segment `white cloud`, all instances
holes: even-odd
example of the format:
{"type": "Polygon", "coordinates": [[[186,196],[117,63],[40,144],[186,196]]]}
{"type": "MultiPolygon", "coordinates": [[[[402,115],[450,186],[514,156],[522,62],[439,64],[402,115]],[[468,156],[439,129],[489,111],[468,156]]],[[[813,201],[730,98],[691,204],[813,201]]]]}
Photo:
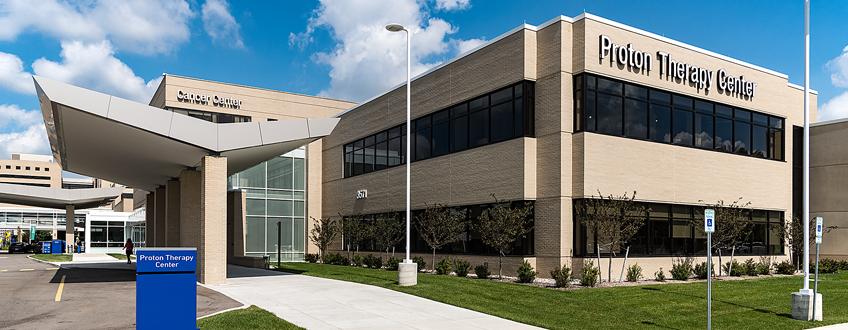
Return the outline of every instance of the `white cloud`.
{"type": "Polygon", "coordinates": [[[841,55],[828,62],[825,66],[832,71],[834,71],[831,76],[831,81],[834,86],[839,87],[848,88],[848,45],[843,50],[841,55]]]}
{"type": "Polygon", "coordinates": [[[126,64],[114,57],[114,50],[110,42],[106,41],[88,44],[78,41],[73,42],[62,42],[61,62],[55,62],[42,58],[35,61],[32,66],[36,75],[91,89],[143,103],[148,103],[159,84],[161,77],[146,82],[140,77],[136,76],[126,64]]]}
{"type": "Polygon", "coordinates": [[[205,30],[214,41],[222,42],[236,48],[243,48],[244,44],[239,34],[240,25],[236,21],[229,11],[229,3],[225,0],[208,0],[202,6],[201,12],[205,30]]]}
{"type": "Polygon", "coordinates": [[[0,87],[2,87],[16,92],[28,94],[34,94],[35,92],[34,85],[30,74],[24,71],[23,67],[23,63],[20,58],[12,54],[0,52],[0,87]]]}
{"type": "Polygon", "coordinates": [[[818,109],[817,113],[818,121],[824,121],[848,117],[848,91],[846,91],[825,103],[818,109]]]}
{"type": "Polygon", "coordinates": [[[357,0],[353,1],[323,0],[310,21],[305,32],[290,35],[289,40],[290,45],[302,48],[312,41],[312,35],[317,28],[325,28],[330,30],[332,38],[338,42],[332,51],[314,54],[313,60],[331,66],[330,86],[318,95],[355,101],[362,101],[405,81],[407,53],[406,36],[404,32],[394,33],[384,30],[388,23],[399,23],[412,30],[412,76],[416,75],[441,63],[437,61],[426,62],[433,56],[443,56],[453,51],[472,45],[474,41],[446,40],[447,35],[456,33],[458,29],[442,19],[431,18],[425,3],[412,0],[388,1],[357,0]]]}
{"type": "Polygon", "coordinates": [[[48,155],[52,153],[48,141],[45,128],[42,123],[38,123],[29,126],[23,131],[4,133],[0,134],[0,158],[8,159],[12,153],[19,153],[42,154],[48,155]]]}
{"type": "Polygon", "coordinates": [[[180,44],[188,41],[190,37],[189,20],[196,15],[185,0],[110,1],[106,0],[80,1],[71,2],[56,0],[29,1],[25,0],[9,0],[0,2],[0,40],[10,41],[22,34],[30,31],[39,32],[63,40],[77,40],[87,42],[95,42],[109,38],[119,49],[142,54],[167,53],[173,51],[180,44]]]}
{"type": "Polygon", "coordinates": [[[42,115],[40,111],[32,110],[28,111],[20,108],[16,105],[0,105],[0,129],[4,128],[11,124],[13,124],[19,127],[26,127],[37,124],[41,124],[43,120],[42,115]]]}
{"type": "Polygon", "coordinates": [[[486,42],[486,40],[482,38],[477,38],[473,39],[465,40],[455,39],[451,39],[452,45],[453,43],[458,50],[458,53],[461,54],[465,53],[486,42]]]}
{"type": "Polygon", "coordinates": [[[436,8],[440,10],[452,11],[453,10],[461,10],[466,9],[470,7],[470,0],[436,0],[436,8]]]}

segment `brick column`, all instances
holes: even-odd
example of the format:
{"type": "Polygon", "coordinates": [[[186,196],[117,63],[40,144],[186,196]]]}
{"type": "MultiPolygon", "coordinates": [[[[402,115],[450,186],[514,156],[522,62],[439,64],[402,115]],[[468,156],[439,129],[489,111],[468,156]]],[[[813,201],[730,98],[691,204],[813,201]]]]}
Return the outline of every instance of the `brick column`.
{"type": "Polygon", "coordinates": [[[165,188],[166,196],[165,214],[166,214],[166,229],[165,233],[166,241],[166,246],[171,247],[180,247],[180,207],[180,181],[174,179],[166,182],[165,188]]]}
{"type": "Polygon", "coordinates": [[[166,247],[166,236],[165,232],[167,231],[166,222],[166,194],[164,186],[161,186],[155,189],[155,209],[154,213],[156,230],[154,240],[157,247],[166,247]]]}
{"type": "Polygon", "coordinates": [[[200,228],[201,210],[200,206],[201,202],[200,198],[201,180],[201,172],[194,170],[183,170],[180,175],[180,247],[192,247],[197,248],[199,253],[200,243],[200,228]]]}
{"type": "Polygon", "coordinates": [[[145,225],[145,247],[155,247],[155,233],[156,229],[155,224],[155,194],[151,192],[146,197],[145,225]]]}
{"type": "Polygon", "coordinates": [[[212,156],[204,156],[201,162],[201,210],[200,245],[198,251],[198,273],[200,284],[226,284],[226,215],[227,161],[226,157],[212,156]]]}
{"type": "Polygon", "coordinates": [[[67,253],[73,253],[74,235],[74,213],[75,209],[74,205],[66,205],[66,227],[65,244],[67,253]]]}

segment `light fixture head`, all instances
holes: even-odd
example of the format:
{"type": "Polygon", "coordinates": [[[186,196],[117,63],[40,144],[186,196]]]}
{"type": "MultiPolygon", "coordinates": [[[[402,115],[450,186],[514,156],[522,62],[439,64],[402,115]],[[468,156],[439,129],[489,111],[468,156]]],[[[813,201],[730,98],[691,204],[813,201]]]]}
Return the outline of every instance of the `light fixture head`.
{"type": "Polygon", "coordinates": [[[401,25],[396,23],[391,23],[393,24],[387,24],[385,28],[389,31],[394,32],[398,32],[406,29],[401,25]]]}

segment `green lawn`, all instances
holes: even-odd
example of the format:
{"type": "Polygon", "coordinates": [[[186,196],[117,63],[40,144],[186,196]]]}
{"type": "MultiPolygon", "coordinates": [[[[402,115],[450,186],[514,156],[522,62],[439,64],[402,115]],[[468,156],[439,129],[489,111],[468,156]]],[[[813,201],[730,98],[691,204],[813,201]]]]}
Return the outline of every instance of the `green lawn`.
{"type": "Polygon", "coordinates": [[[34,254],[30,257],[43,261],[50,262],[68,262],[73,260],[73,256],[68,254],[34,254]]]}
{"type": "Polygon", "coordinates": [[[207,317],[197,321],[197,327],[201,329],[277,329],[290,330],[306,330],[277,317],[272,313],[253,305],[245,309],[239,309],[207,317]]]}
{"type": "MultiPolygon", "coordinates": [[[[127,260],[126,254],[114,253],[108,253],[106,254],[110,256],[116,258],[120,260],[127,260]]],[[[131,256],[131,259],[134,260],[137,258],[135,256],[131,256]]]]}
{"type": "MultiPolygon", "coordinates": [[[[467,278],[422,274],[418,275],[418,286],[403,287],[397,286],[397,272],[351,267],[304,263],[282,263],[281,271],[374,285],[521,322],[550,329],[598,329],[647,328],[702,329],[706,327],[706,282],[589,289],[562,291],[517,284],[467,278]]],[[[800,322],[791,318],[791,292],[796,292],[803,285],[799,276],[755,279],[740,281],[713,281],[712,326],[717,329],[799,329],[848,322],[848,274],[820,275],[819,292],[823,294],[824,306],[824,322],[800,322]]]]}

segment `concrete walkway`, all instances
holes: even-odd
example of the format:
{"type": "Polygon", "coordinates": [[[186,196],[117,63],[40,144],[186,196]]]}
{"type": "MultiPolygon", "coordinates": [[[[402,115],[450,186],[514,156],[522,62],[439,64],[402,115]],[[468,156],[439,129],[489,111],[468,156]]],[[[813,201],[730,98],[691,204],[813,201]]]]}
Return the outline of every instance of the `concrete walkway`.
{"type": "Polygon", "coordinates": [[[104,253],[84,253],[80,254],[73,254],[73,262],[102,262],[117,261],[118,259],[108,255],[104,253]]]}
{"type": "Polygon", "coordinates": [[[333,329],[541,329],[532,326],[402,293],[378,287],[349,282],[228,265],[227,284],[207,286],[247,305],[254,305],[274,313],[283,319],[310,330],[333,329]]]}

